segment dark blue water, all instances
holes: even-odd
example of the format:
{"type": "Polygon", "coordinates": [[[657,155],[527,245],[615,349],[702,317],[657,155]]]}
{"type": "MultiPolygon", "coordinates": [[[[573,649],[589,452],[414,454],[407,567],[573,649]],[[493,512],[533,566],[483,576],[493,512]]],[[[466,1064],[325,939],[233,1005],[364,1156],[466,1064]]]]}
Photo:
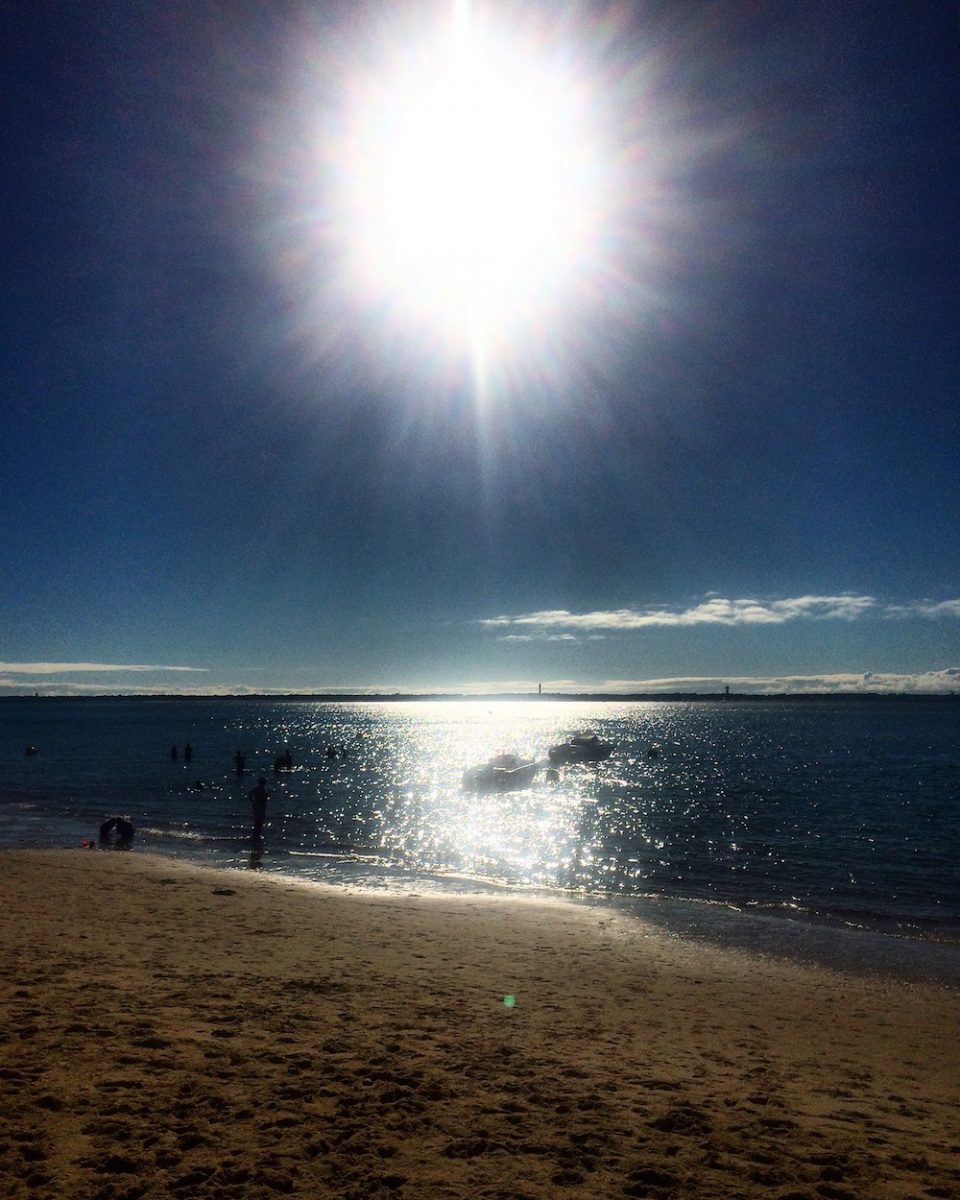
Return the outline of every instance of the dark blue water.
{"type": "Polygon", "coordinates": [[[187,856],[227,867],[255,867],[357,886],[545,889],[630,902],[655,896],[654,910],[692,933],[734,910],[748,941],[762,940],[762,930],[845,928],[954,949],[960,944],[960,707],[945,701],[870,701],[665,703],[493,702],[321,703],[308,701],[137,699],[9,699],[0,703],[0,846],[80,846],[108,815],[128,814],[138,829],[134,848],[187,856]],[[551,744],[584,729],[616,743],[615,755],[600,765],[574,767],[521,791],[477,796],[462,789],[463,770],[504,750],[544,759],[551,744]],[[262,772],[271,792],[263,850],[251,846],[248,791],[262,772]],[[274,760],[289,748],[294,770],[275,774],[274,760]],[[239,777],[231,764],[240,748],[249,768],[239,777]],[[343,757],[327,758],[330,744],[345,748],[343,757]],[[193,743],[193,760],[183,763],[186,742],[193,743]]]}

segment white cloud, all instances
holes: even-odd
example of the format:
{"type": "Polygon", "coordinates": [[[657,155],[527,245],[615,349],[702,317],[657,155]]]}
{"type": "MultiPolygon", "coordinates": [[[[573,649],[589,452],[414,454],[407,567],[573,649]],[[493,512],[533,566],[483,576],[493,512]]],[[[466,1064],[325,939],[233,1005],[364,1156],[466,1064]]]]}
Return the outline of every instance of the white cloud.
{"type": "Polygon", "coordinates": [[[576,635],[571,633],[549,634],[545,632],[538,633],[510,634],[503,635],[500,640],[507,642],[532,642],[537,641],[562,642],[577,641],[576,635]]]}
{"type": "Polygon", "coordinates": [[[951,599],[939,602],[922,601],[899,605],[892,605],[887,607],[886,614],[891,617],[908,617],[917,616],[932,619],[937,619],[943,617],[953,617],[960,618],[960,599],[951,599]]]}
{"type": "Polygon", "coordinates": [[[819,619],[837,619],[854,620],[877,606],[877,600],[869,595],[843,594],[836,596],[804,596],[786,600],[772,602],[771,608],[786,620],[806,616],[819,619]]]}
{"type": "MultiPolygon", "coordinates": [[[[843,620],[853,622],[872,612],[891,618],[919,617],[929,619],[960,618],[960,598],[936,602],[920,601],[901,604],[881,604],[874,596],[852,593],[835,595],[807,595],[779,600],[727,599],[713,594],[697,605],[684,609],[661,606],[642,608],[624,608],[576,613],[563,609],[547,609],[514,616],[504,615],[482,620],[478,623],[489,629],[524,630],[503,635],[504,640],[531,640],[556,630],[570,630],[581,633],[703,626],[731,627],[757,625],[781,625],[797,620],[843,620]]],[[[553,632],[552,637],[564,636],[570,641],[574,634],[558,635],[553,632]]]]}
{"type": "Polygon", "coordinates": [[[483,620],[479,623],[491,629],[562,629],[589,632],[600,630],[628,631],[660,627],[779,625],[798,619],[843,620],[853,621],[877,606],[877,600],[870,596],[846,593],[826,596],[808,595],[781,600],[763,601],[747,598],[732,600],[713,595],[696,606],[682,610],[660,607],[638,609],[626,608],[575,613],[563,609],[541,610],[516,616],[500,616],[483,620]]]}
{"type": "Polygon", "coordinates": [[[22,677],[0,676],[0,689],[8,689],[20,694],[31,694],[35,691],[44,696],[64,696],[121,694],[127,696],[228,696],[289,695],[357,694],[386,695],[409,691],[424,691],[425,689],[408,689],[400,685],[351,686],[319,685],[308,687],[267,686],[258,687],[237,683],[167,684],[145,684],[140,682],[106,685],[102,682],[83,682],[59,679],[25,683],[22,677]]]}
{"type": "Polygon", "coordinates": [[[93,663],[79,662],[0,662],[0,671],[20,675],[55,675],[79,672],[206,672],[208,668],[200,668],[184,666],[93,663]]]}

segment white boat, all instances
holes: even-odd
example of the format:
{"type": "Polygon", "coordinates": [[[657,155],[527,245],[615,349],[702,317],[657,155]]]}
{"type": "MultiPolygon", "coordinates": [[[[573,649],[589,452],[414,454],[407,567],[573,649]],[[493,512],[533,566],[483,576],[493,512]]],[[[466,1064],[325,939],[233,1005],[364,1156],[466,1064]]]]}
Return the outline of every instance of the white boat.
{"type": "Polygon", "coordinates": [[[463,786],[465,790],[482,791],[500,791],[513,790],[529,786],[545,764],[541,761],[526,759],[510,754],[502,754],[491,758],[488,762],[470,768],[463,773],[463,786]]]}
{"type": "Polygon", "coordinates": [[[614,748],[613,743],[600,740],[597,734],[572,735],[566,742],[552,746],[549,751],[549,761],[552,766],[562,766],[574,763],[590,763],[602,761],[610,757],[614,748]]]}

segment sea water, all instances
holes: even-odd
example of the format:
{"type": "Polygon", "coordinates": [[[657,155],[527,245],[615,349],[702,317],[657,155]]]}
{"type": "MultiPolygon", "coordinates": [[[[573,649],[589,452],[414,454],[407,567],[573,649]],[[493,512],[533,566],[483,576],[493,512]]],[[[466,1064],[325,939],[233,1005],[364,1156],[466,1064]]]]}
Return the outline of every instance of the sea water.
{"type": "Polygon", "coordinates": [[[227,868],[275,871],[330,883],[411,891],[503,888],[566,895],[612,903],[684,935],[844,961],[960,983],[960,704],[949,700],[870,700],[661,702],[495,701],[319,702],[315,700],[99,698],[25,698],[0,701],[0,846],[81,846],[108,816],[127,815],[137,828],[134,849],[188,857],[227,868]],[[616,746],[608,761],[547,773],[523,790],[477,794],[463,788],[463,771],[505,750],[545,762],[549,746],[588,729],[616,746]],[[270,793],[263,845],[252,844],[249,790],[262,774],[270,793]],[[293,769],[275,771],[277,757],[288,751],[293,769]],[[246,770],[235,770],[235,752],[245,755],[246,770]],[[830,935],[855,930],[855,941],[830,935]]]}

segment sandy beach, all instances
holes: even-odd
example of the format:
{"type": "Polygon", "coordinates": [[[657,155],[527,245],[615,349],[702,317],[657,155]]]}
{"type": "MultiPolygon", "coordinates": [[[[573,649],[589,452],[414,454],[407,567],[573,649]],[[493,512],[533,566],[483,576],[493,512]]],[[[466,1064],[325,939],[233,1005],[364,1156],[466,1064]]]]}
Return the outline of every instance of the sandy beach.
{"type": "Polygon", "coordinates": [[[144,855],[80,851],[2,852],[2,996],[0,1193],[13,1198],[104,1200],[169,1197],[532,1198],[549,1197],[776,1197],[780,1200],[960,1197],[960,996],[948,989],[849,976],[682,941],[610,910],[514,897],[403,897],[339,892],[262,875],[218,872],[144,855]]]}

